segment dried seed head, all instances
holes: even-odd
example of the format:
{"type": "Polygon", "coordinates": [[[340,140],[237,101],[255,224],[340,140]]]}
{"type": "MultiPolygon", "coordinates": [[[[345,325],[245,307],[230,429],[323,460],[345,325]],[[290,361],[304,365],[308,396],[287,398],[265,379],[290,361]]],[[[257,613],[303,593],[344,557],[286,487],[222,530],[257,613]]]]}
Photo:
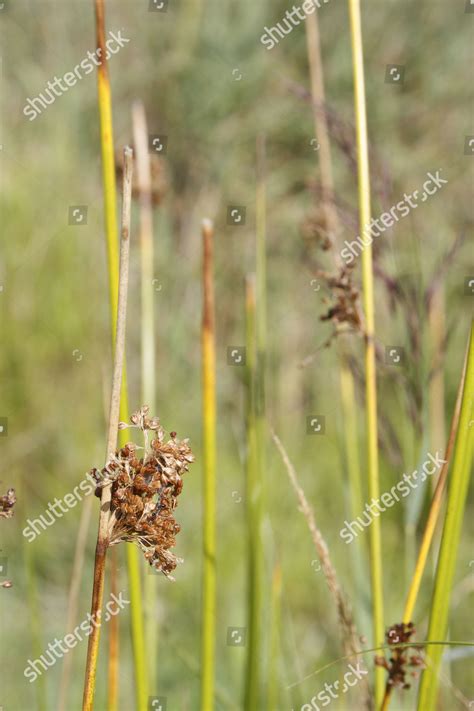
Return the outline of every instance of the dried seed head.
{"type": "Polygon", "coordinates": [[[383,657],[379,656],[375,657],[375,664],[386,669],[388,673],[387,687],[397,687],[409,690],[410,686],[406,678],[409,673],[409,669],[416,669],[410,673],[410,676],[417,676],[416,668],[424,668],[424,661],[417,647],[406,646],[402,647],[396,646],[402,644],[408,644],[411,638],[416,632],[414,625],[411,621],[410,623],[405,623],[395,624],[387,630],[386,636],[386,640],[391,650],[391,655],[388,661],[383,657]],[[410,649],[415,650],[415,654],[410,654],[410,649]]]}
{"type": "Polygon", "coordinates": [[[175,537],[181,528],[172,515],[177,505],[177,499],[183,488],[182,477],[194,459],[187,439],[179,440],[173,431],[170,439],[165,443],[165,434],[158,418],[148,418],[148,407],[144,406],[130,416],[132,426],[142,430],[145,438],[145,456],[139,459],[136,455],[137,445],[128,443],[116,453],[101,471],[93,469],[91,473],[98,485],[96,494],[100,496],[100,489],[107,484],[111,484],[111,514],[109,524],[109,544],[114,545],[123,541],[134,542],[140,547],[149,563],[169,577],[180,560],[169,550],[175,545],[175,537]],[[152,431],[154,436],[148,447],[147,431],[152,431]]]}

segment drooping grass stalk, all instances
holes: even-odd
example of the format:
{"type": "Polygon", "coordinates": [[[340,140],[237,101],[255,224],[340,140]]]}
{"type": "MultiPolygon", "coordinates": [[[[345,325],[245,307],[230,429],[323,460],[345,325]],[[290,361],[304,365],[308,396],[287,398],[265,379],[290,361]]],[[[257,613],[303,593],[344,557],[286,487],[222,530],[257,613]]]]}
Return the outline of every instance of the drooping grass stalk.
{"type": "MultiPolygon", "coordinates": [[[[96,45],[101,51],[101,63],[98,69],[98,97],[103,178],[106,241],[107,245],[111,318],[113,342],[115,337],[118,291],[118,261],[117,240],[118,234],[116,210],[116,186],[111,93],[105,44],[105,19],[104,0],[94,0],[96,21],[96,45]]],[[[137,711],[146,711],[148,699],[147,674],[145,651],[139,555],[138,549],[134,546],[127,546],[126,553],[130,603],[130,610],[137,711]]],[[[126,369],[124,366],[120,408],[121,421],[126,421],[129,416],[126,378],[126,369]]],[[[119,435],[119,445],[126,443],[126,433],[123,429],[119,435]]]]}
{"type": "Polygon", "coordinates": [[[273,711],[280,708],[280,659],[281,637],[281,606],[282,576],[281,565],[277,562],[274,567],[272,579],[271,594],[271,621],[270,634],[269,657],[269,666],[267,690],[267,698],[266,702],[268,711],[273,711]]]}
{"type": "MultiPolygon", "coordinates": [[[[369,242],[362,253],[363,298],[366,330],[365,351],[367,458],[369,499],[379,499],[379,487],[377,401],[374,330],[375,328],[372,248],[369,242]]],[[[370,222],[371,208],[367,123],[361,21],[360,0],[349,0],[349,5],[355,102],[359,204],[359,218],[361,235],[370,222]]],[[[380,518],[375,517],[369,529],[374,646],[382,645],[384,638],[383,597],[383,583],[380,518]]],[[[381,703],[384,692],[384,670],[380,667],[375,668],[375,698],[377,706],[381,703]]]]}
{"type": "Polygon", "coordinates": [[[300,484],[294,467],[281,441],[273,430],[272,437],[287,471],[290,482],[298,499],[299,509],[305,518],[317,553],[326,582],[336,605],[341,631],[344,650],[356,656],[359,648],[358,637],[350,605],[346,600],[339,582],[336,571],[332,562],[326,542],[316,522],[313,510],[308,501],[304,491],[300,484]]]}
{"type": "MultiPolygon", "coordinates": [[[[105,461],[108,462],[115,452],[117,442],[124,358],[125,354],[125,339],[128,286],[130,230],[133,159],[133,154],[131,148],[125,148],[124,153],[122,224],[120,246],[120,274],[117,304],[117,315],[114,364],[105,461]]],[[[104,587],[106,554],[109,542],[108,535],[108,526],[110,514],[111,490],[111,481],[102,487],[98,534],[94,567],[94,579],[91,608],[91,632],[89,636],[83,700],[83,711],[93,710],[100,632],[100,620],[104,587]]]]}
{"type": "Polygon", "coordinates": [[[216,591],[216,377],[214,279],[213,275],[214,267],[213,249],[214,229],[211,220],[204,220],[202,226],[203,252],[203,305],[201,346],[202,350],[202,401],[203,423],[203,571],[202,575],[201,686],[201,711],[210,711],[214,710],[215,682],[216,591]]]}
{"type": "MultiPolygon", "coordinates": [[[[402,621],[407,624],[413,620],[413,615],[422,579],[427,562],[430,549],[433,542],[440,513],[454,444],[458,430],[462,398],[464,389],[469,343],[468,343],[454,411],[447,445],[444,457],[445,461],[440,471],[431,503],[415,568],[407,595],[402,621]]],[[[386,711],[389,707],[393,686],[387,684],[381,710],[386,711]]]]}
{"type": "MultiPolygon", "coordinates": [[[[443,640],[447,634],[450,596],[452,587],[460,538],[474,448],[474,427],[470,426],[473,419],[474,405],[474,331],[471,323],[471,329],[469,349],[459,423],[454,453],[447,500],[447,506],[438,561],[427,636],[428,640],[443,640]]],[[[427,649],[428,666],[422,674],[418,703],[418,711],[433,711],[436,707],[437,693],[439,681],[438,670],[441,664],[442,648],[435,647],[427,649]]]]}
{"type": "MultiPolygon", "coordinates": [[[[132,112],[137,176],[138,180],[140,215],[141,317],[141,376],[142,402],[147,404],[152,412],[156,412],[156,381],[155,377],[156,367],[154,321],[154,289],[153,285],[154,265],[152,186],[147,122],[143,102],[134,102],[132,112]]],[[[158,579],[156,575],[146,574],[144,580],[145,606],[146,623],[145,630],[146,654],[148,665],[148,682],[151,690],[156,690],[158,665],[157,660],[158,627],[155,611],[155,607],[158,591],[158,579]]]]}
{"type": "Polygon", "coordinates": [[[262,537],[262,489],[261,470],[259,465],[257,372],[256,296],[255,291],[255,280],[253,276],[246,279],[246,340],[247,426],[246,499],[248,550],[247,558],[248,564],[248,599],[247,608],[248,644],[245,689],[245,699],[244,708],[250,711],[259,711],[259,707],[261,675],[261,652],[263,584],[263,571],[264,567],[262,537]]]}

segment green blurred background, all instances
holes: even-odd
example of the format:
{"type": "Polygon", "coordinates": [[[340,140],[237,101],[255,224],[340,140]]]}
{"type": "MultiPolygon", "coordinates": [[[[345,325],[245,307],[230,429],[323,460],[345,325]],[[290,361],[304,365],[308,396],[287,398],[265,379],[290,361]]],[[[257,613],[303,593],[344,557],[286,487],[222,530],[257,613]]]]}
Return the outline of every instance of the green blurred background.
{"type": "MultiPolygon", "coordinates": [[[[329,336],[332,327],[318,319],[326,310],[327,287],[313,291],[314,270],[331,262],[300,229],[316,201],[309,185],[319,178],[311,109],[303,97],[309,83],[303,23],[270,52],[259,41],[263,28],[279,22],[289,5],[279,1],[170,0],[167,13],[149,12],[147,0],[107,0],[107,28],[131,40],[110,62],[117,155],[132,140],[131,104],[141,98],[146,107],[150,133],[168,136],[167,153],[160,163],[167,189],[155,213],[157,413],[166,429],[190,438],[197,460],[187,477],[176,518],[182,525],[176,552],[186,560],[177,570],[174,584],[160,577],[156,616],[159,626],[159,664],[156,696],[166,696],[169,711],[198,709],[201,569],[200,220],[210,216],[216,224],[216,259],[218,418],[218,708],[241,708],[245,648],[226,646],[228,626],[246,626],[245,430],[243,370],[227,364],[227,347],[245,345],[244,277],[255,269],[255,140],[258,132],[266,134],[268,159],[268,414],[295,464],[369,647],[371,637],[366,569],[340,539],[339,530],[350,513],[339,392],[338,348],[322,349],[306,369],[297,366],[329,336]],[[313,413],[326,416],[325,436],[306,435],[306,418],[313,413]],[[227,225],[227,209],[233,205],[246,206],[246,225],[227,225]]],[[[61,662],[31,685],[22,674],[28,658],[37,658],[54,638],[65,636],[67,599],[80,507],[73,509],[30,544],[21,534],[27,519],[39,517],[54,498],[69,493],[91,467],[102,465],[111,364],[107,281],[95,73],[85,77],[31,123],[22,113],[27,98],[37,96],[54,76],[63,76],[95,48],[93,6],[86,0],[10,0],[0,14],[2,46],[1,112],[2,244],[0,255],[1,363],[1,412],[8,420],[8,435],[1,438],[1,490],[14,485],[19,499],[14,518],[1,524],[1,549],[13,587],[1,592],[1,662],[0,706],[6,711],[56,707],[61,662]],[[69,207],[87,205],[87,225],[68,225],[69,207]]],[[[445,384],[444,423],[449,427],[473,305],[465,280],[474,273],[472,234],[473,157],[465,153],[466,136],[474,135],[471,82],[474,13],[465,12],[465,2],[368,0],[362,2],[369,128],[374,170],[373,215],[383,211],[378,176],[384,173],[387,205],[421,186],[428,171],[440,170],[450,184],[380,238],[377,262],[404,292],[406,301],[392,304],[384,280],[376,280],[376,325],[379,344],[405,347],[406,361],[401,369],[379,365],[382,491],[387,490],[430,452],[429,381],[434,355],[424,297],[437,273],[442,283],[447,340],[441,364],[445,384]],[[405,66],[403,86],[385,83],[387,64],[405,66]],[[457,238],[466,239],[446,258],[457,238]]],[[[296,710],[345,669],[341,664],[288,690],[287,686],[342,655],[334,606],[322,575],[312,563],[317,556],[280,459],[268,441],[266,545],[268,579],[277,560],[283,575],[279,709],[296,710]]],[[[386,625],[399,621],[423,522],[426,488],[416,506],[409,498],[382,516],[386,625]]],[[[352,72],[346,1],[332,0],[319,11],[327,101],[353,146],[352,72]]],[[[452,639],[472,638],[471,500],[458,557],[451,618],[452,639]]],[[[131,409],[140,406],[139,256],[137,240],[132,252],[127,353],[131,409]]],[[[332,141],[338,201],[348,241],[357,237],[357,182],[349,154],[332,141]]],[[[120,709],[134,708],[128,610],[122,614],[120,709]]],[[[455,658],[443,672],[467,699],[474,698],[471,658],[455,658]]],[[[93,517],[81,590],[79,621],[89,611],[96,521],[93,517]]],[[[86,645],[76,647],[69,709],[80,709],[86,645]]],[[[431,588],[431,565],[417,607],[418,640],[425,635],[431,588]]],[[[102,640],[96,709],[106,709],[106,633],[102,640]]],[[[346,338],[359,386],[363,363],[362,341],[346,338]]],[[[466,708],[443,678],[444,709],[466,708]]],[[[413,709],[413,691],[394,697],[393,709],[413,709]]],[[[124,547],[120,546],[120,590],[128,595],[124,547]]],[[[358,386],[359,441],[364,454],[363,400],[358,386]]],[[[343,698],[331,708],[354,708],[343,698]]]]}

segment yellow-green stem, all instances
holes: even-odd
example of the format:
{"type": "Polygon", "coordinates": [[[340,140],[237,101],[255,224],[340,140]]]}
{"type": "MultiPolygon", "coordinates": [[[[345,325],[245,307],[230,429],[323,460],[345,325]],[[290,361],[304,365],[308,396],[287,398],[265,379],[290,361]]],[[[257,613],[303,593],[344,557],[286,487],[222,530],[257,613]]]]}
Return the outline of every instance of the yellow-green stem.
{"type": "Polygon", "coordinates": [[[203,419],[203,576],[202,603],[202,636],[201,711],[212,711],[214,707],[215,661],[216,588],[216,425],[215,330],[213,268],[213,226],[209,220],[204,220],[202,229],[203,243],[203,308],[202,331],[202,397],[203,419]]]}
{"type": "MultiPolygon", "coordinates": [[[[105,44],[105,29],[104,0],[95,0],[96,28],[96,46],[101,49],[102,62],[98,68],[98,96],[103,182],[106,242],[107,246],[112,339],[115,344],[116,318],[118,299],[118,286],[119,278],[117,204],[111,94],[105,44]]],[[[138,548],[127,546],[127,562],[130,602],[133,652],[136,689],[136,701],[137,711],[146,711],[148,698],[142,607],[142,600],[138,548]]],[[[126,369],[124,363],[120,407],[120,419],[125,422],[129,416],[126,377],[126,369]]],[[[119,444],[124,445],[127,435],[123,429],[119,435],[119,444]]]]}
{"type": "Polygon", "coordinates": [[[256,331],[256,306],[255,283],[253,277],[248,277],[246,285],[246,332],[247,408],[247,471],[246,492],[248,540],[248,592],[248,644],[244,708],[248,711],[259,711],[259,705],[261,674],[260,668],[261,654],[262,617],[263,561],[262,532],[261,522],[262,516],[262,489],[261,472],[259,464],[259,451],[257,417],[257,354],[256,331]]]}
{"type": "MultiPolygon", "coordinates": [[[[450,596],[454,577],[457,555],[465,506],[474,446],[474,427],[472,427],[474,407],[474,331],[471,323],[470,342],[460,416],[448,493],[446,513],[437,567],[427,640],[444,639],[447,634],[450,596]]],[[[442,648],[434,647],[427,650],[427,666],[422,676],[418,702],[418,711],[433,711],[436,707],[439,678],[438,672],[441,664],[442,648]]]]}
{"type": "MultiPolygon", "coordinates": [[[[374,332],[375,328],[372,250],[369,242],[362,253],[363,297],[366,333],[365,353],[367,448],[368,486],[370,500],[379,499],[378,443],[377,424],[377,399],[374,332]]],[[[371,214],[369,158],[366,108],[360,0],[349,0],[355,105],[359,204],[359,218],[361,234],[369,226],[371,214]]],[[[382,645],[384,637],[383,598],[383,585],[380,518],[374,518],[369,531],[374,646],[382,645]]],[[[384,692],[384,669],[376,666],[375,673],[375,698],[377,706],[381,703],[384,692]]]]}
{"type": "Polygon", "coordinates": [[[267,690],[267,697],[266,706],[268,711],[274,711],[280,707],[280,650],[281,642],[280,638],[281,618],[281,602],[282,576],[281,565],[277,562],[274,567],[272,580],[271,597],[271,605],[269,667],[267,690]]]}

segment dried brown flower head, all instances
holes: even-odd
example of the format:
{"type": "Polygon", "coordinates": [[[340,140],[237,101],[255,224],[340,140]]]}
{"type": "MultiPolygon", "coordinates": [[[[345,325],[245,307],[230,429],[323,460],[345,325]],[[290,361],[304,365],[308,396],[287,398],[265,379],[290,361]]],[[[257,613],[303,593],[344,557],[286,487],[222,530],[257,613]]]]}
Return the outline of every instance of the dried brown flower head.
{"type": "Polygon", "coordinates": [[[11,518],[13,515],[13,508],[16,502],[16,497],[14,488],[10,488],[5,495],[0,497],[0,518],[11,518]]]}
{"type": "Polygon", "coordinates": [[[130,417],[131,425],[120,423],[119,428],[133,427],[142,430],[145,439],[144,456],[139,458],[137,452],[140,448],[133,443],[128,443],[116,453],[100,472],[94,468],[91,472],[98,484],[96,495],[100,496],[102,487],[111,482],[111,514],[109,522],[109,545],[114,545],[123,541],[136,543],[140,547],[149,563],[172,580],[171,573],[180,561],[170,550],[176,543],[175,537],[181,528],[172,515],[177,505],[177,499],[183,488],[182,477],[194,459],[187,439],[179,440],[174,431],[165,443],[165,434],[158,418],[148,418],[148,407],[144,406],[130,417]]]}
{"type": "Polygon", "coordinates": [[[409,690],[410,686],[406,678],[409,673],[408,669],[416,669],[409,674],[413,677],[417,676],[416,668],[424,668],[424,661],[419,652],[419,648],[415,646],[398,647],[397,645],[409,643],[411,638],[416,632],[413,622],[396,624],[387,630],[386,637],[387,643],[390,647],[392,655],[388,661],[383,657],[378,656],[374,659],[376,665],[384,667],[388,671],[387,687],[397,687],[409,690]],[[411,648],[415,653],[410,653],[411,648]]]}

